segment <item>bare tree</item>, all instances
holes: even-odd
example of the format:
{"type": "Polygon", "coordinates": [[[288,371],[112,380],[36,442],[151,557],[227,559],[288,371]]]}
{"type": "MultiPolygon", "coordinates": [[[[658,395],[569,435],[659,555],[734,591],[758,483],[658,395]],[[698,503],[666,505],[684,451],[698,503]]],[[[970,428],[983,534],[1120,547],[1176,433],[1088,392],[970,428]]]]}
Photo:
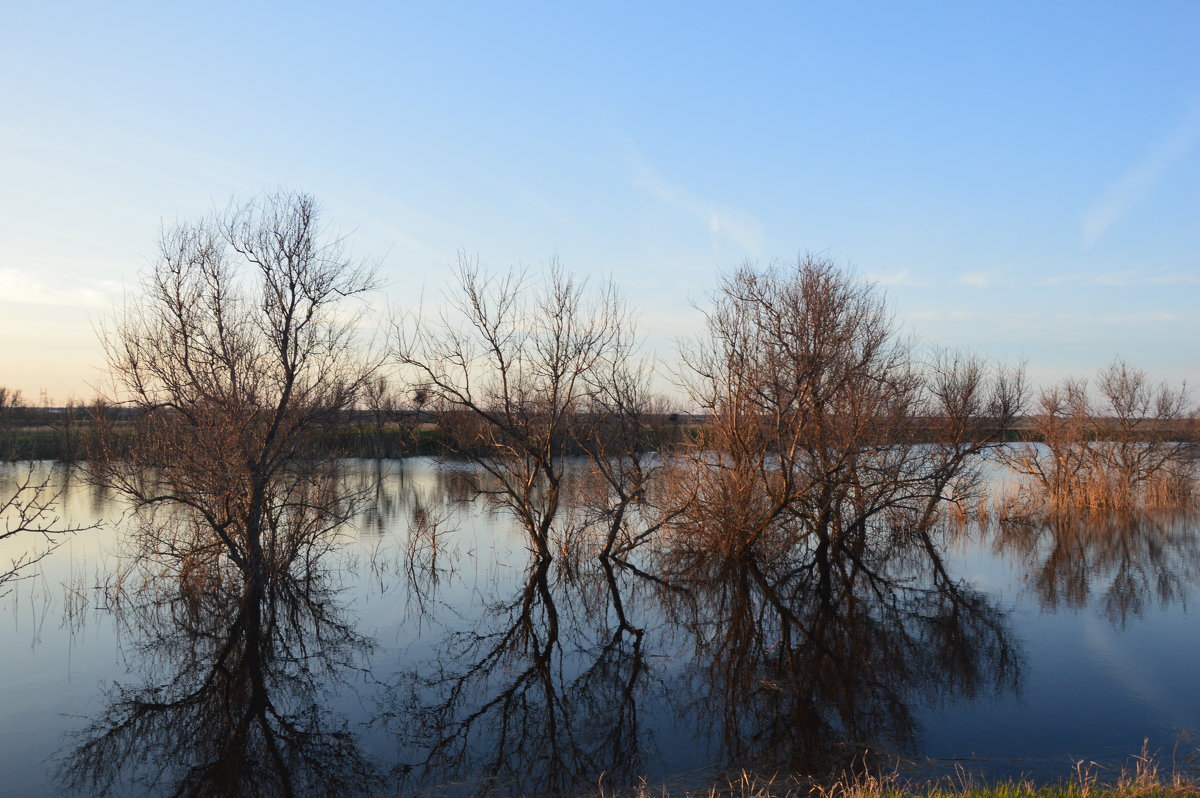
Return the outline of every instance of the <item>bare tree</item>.
{"type": "Polygon", "coordinates": [[[783,528],[781,521],[791,518],[803,497],[818,499],[814,512],[804,514],[803,522],[824,537],[850,482],[845,477],[873,454],[881,470],[893,470],[885,444],[918,398],[919,383],[912,368],[909,347],[896,338],[883,302],[869,287],[849,281],[832,263],[808,257],[791,269],[758,269],[748,263],[722,281],[708,315],[709,340],[684,354],[690,394],[708,414],[702,452],[697,454],[691,481],[696,487],[694,530],[723,529],[715,544],[735,553],[769,545],[768,534],[783,528]],[[733,512],[719,524],[709,514],[733,512]]]}
{"type": "Polygon", "coordinates": [[[565,466],[562,457],[571,447],[576,416],[589,392],[588,377],[618,341],[625,315],[611,288],[592,294],[554,262],[543,284],[531,286],[525,274],[513,271],[498,277],[488,276],[478,264],[460,256],[457,271],[459,290],[451,299],[451,307],[437,322],[420,322],[398,330],[395,359],[423,388],[436,394],[435,401],[453,414],[447,426],[454,449],[480,466],[490,479],[479,488],[514,513],[529,535],[532,546],[543,560],[551,557],[550,535],[563,497],[565,466]]]}
{"type": "Polygon", "coordinates": [[[981,476],[982,452],[1002,450],[1028,400],[1023,367],[990,364],[975,355],[944,351],[936,352],[931,362],[923,368],[926,397],[922,417],[915,420],[917,440],[924,441],[929,485],[924,515],[929,520],[948,502],[953,503],[962,515],[982,496],[981,476]]]}
{"type": "Polygon", "coordinates": [[[1039,491],[1034,501],[1053,511],[1083,508],[1099,509],[1130,509],[1151,505],[1169,506],[1189,503],[1195,499],[1197,476],[1185,434],[1190,412],[1187,388],[1152,383],[1146,373],[1118,359],[1097,374],[1093,391],[1086,380],[1068,379],[1040,391],[1031,426],[1036,439],[1009,448],[1004,455],[1005,462],[1018,473],[1030,477],[1039,491]]]}
{"type": "Polygon", "coordinates": [[[44,558],[56,547],[59,536],[66,532],[79,531],[84,527],[64,525],[57,510],[61,492],[52,485],[51,475],[39,476],[31,464],[7,484],[0,486],[0,541],[19,535],[41,535],[48,545],[39,551],[29,550],[10,558],[7,563],[0,563],[0,591],[4,590],[5,585],[20,576],[20,572],[44,558]]]}
{"type": "Polygon", "coordinates": [[[1112,443],[1103,448],[1106,469],[1112,476],[1113,503],[1121,507],[1140,500],[1163,504],[1172,504],[1193,498],[1195,473],[1190,473],[1186,442],[1182,440],[1182,427],[1189,414],[1189,398],[1186,386],[1174,387],[1165,383],[1153,384],[1145,371],[1118,359],[1098,373],[1096,383],[1101,400],[1099,414],[1103,416],[1103,437],[1112,443]]]}
{"type": "Polygon", "coordinates": [[[372,456],[380,459],[390,451],[388,431],[398,420],[399,403],[393,389],[386,376],[379,374],[366,383],[363,395],[363,400],[372,425],[369,444],[372,456]]]}
{"type": "MultiPolygon", "coordinates": [[[[19,535],[28,536],[41,535],[47,545],[40,549],[23,552],[9,559],[6,564],[0,564],[0,591],[9,582],[19,577],[21,571],[44,558],[52,551],[65,533],[95,528],[95,524],[87,525],[65,524],[57,512],[62,490],[54,485],[51,474],[38,474],[33,462],[13,472],[12,480],[0,485],[0,541],[19,535]]],[[[29,409],[20,391],[0,386],[0,461],[23,457],[17,444],[17,436],[22,425],[27,422],[23,414],[29,409]]]]}
{"type": "Polygon", "coordinates": [[[608,351],[587,375],[588,393],[576,420],[574,438],[589,462],[588,477],[579,495],[585,510],[591,514],[588,525],[600,532],[599,556],[603,559],[623,555],[651,537],[684,511],[679,492],[664,491],[663,473],[669,470],[676,443],[671,426],[671,411],[665,400],[650,389],[651,367],[636,359],[632,325],[624,326],[608,351]]]}
{"type": "Polygon", "coordinates": [[[685,354],[688,389],[710,416],[684,482],[695,495],[676,532],[705,535],[718,530],[712,544],[736,557],[792,545],[797,537],[812,540],[820,560],[868,525],[923,534],[975,453],[1000,440],[1019,409],[1023,391],[1020,370],[992,370],[976,359],[940,357],[931,369],[921,369],[910,343],[899,337],[883,298],[872,285],[858,281],[829,261],[807,256],[792,268],[744,266],[722,281],[708,315],[709,339],[685,354]]]}
{"type": "Polygon", "coordinates": [[[312,197],[280,192],[163,232],[157,259],[144,278],[142,296],[130,302],[103,338],[113,385],[111,398],[136,411],[129,427],[106,416],[96,418],[98,433],[91,452],[96,478],[124,494],[142,512],[144,545],[181,574],[212,571],[224,556],[251,579],[263,579],[296,561],[299,553],[346,519],[335,476],[319,456],[320,431],[355,403],[376,367],[363,353],[355,332],[360,309],[346,303],[374,288],[373,270],[349,257],[343,240],[325,233],[312,197]],[[156,510],[169,514],[166,524],[154,518],[156,510]]]}

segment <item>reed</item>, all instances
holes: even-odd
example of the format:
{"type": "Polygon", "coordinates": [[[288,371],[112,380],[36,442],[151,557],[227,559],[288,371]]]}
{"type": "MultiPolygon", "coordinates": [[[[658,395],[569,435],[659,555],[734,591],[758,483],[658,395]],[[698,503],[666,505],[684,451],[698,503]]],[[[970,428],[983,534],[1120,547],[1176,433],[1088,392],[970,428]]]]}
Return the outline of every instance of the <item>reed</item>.
{"type": "Polygon", "coordinates": [[[935,780],[909,781],[896,774],[854,776],[824,784],[804,778],[759,775],[743,772],[721,783],[702,788],[680,789],[642,785],[627,791],[601,790],[593,794],[605,798],[1150,798],[1171,798],[1200,795],[1200,781],[1176,770],[1163,774],[1156,760],[1144,750],[1113,778],[1105,780],[1093,763],[1077,763],[1073,777],[1059,782],[1047,784],[1024,778],[990,781],[963,770],[953,776],[935,780]]]}
{"type": "Polygon", "coordinates": [[[1050,513],[1089,511],[1103,512],[1194,507],[1200,495],[1200,463],[1190,431],[1195,420],[1186,389],[1151,383],[1146,373],[1118,360],[1098,374],[1092,387],[1084,380],[1069,380],[1041,391],[1029,426],[1038,443],[1028,441],[1012,444],[999,450],[999,459],[1028,482],[1021,500],[1031,512],[1050,513]]]}

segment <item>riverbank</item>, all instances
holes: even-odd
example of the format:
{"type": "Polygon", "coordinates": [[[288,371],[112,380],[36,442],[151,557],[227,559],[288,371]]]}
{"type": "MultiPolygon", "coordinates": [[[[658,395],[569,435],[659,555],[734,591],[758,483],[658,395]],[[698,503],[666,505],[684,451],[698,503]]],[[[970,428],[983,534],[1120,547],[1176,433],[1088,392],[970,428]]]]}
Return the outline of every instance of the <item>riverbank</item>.
{"type": "Polygon", "coordinates": [[[1164,775],[1150,757],[1134,757],[1132,767],[1111,780],[1082,763],[1072,779],[1053,784],[1045,784],[1023,779],[988,781],[963,771],[956,776],[932,781],[909,781],[897,775],[880,777],[867,776],[825,784],[791,778],[774,778],[744,774],[725,783],[699,789],[674,790],[666,788],[645,786],[629,791],[599,790],[593,798],[1180,798],[1200,795],[1200,774],[1176,772],[1164,775]]]}

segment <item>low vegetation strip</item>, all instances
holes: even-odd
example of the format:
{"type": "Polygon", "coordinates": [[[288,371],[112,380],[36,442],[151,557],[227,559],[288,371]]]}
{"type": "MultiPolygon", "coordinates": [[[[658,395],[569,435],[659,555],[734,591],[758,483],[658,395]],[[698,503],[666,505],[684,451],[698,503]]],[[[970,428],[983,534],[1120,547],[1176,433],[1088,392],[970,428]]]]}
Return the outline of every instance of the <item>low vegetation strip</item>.
{"type": "Polygon", "coordinates": [[[868,776],[825,784],[793,778],[763,777],[746,773],[725,783],[697,789],[672,790],[668,788],[641,786],[629,791],[601,790],[594,795],[606,798],[1171,798],[1200,795],[1200,780],[1178,773],[1164,776],[1150,760],[1138,757],[1131,771],[1124,772],[1114,781],[1106,781],[1088,768],[1080,766],[1074,778],[1050,785],[1026,779],[989,781],[966,774],[933,781],[913,782],[897,776],[878,777],[868,776]]]}

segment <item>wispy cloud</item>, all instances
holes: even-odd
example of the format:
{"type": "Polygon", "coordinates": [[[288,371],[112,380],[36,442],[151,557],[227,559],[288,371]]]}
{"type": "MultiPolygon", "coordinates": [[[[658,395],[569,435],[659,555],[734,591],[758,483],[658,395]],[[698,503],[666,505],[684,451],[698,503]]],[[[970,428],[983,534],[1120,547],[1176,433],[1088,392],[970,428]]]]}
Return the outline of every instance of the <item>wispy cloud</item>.
{"type": "Polygon", "coordinates": [[[950,311],[936,310],[934,311],[919,311],[909,314],[909,318],[915,321],[924,322],[960,322],[973,321],[978,319],[978,315],[974,313],[966,311],[950,311]]]}
{"type": "Polygon", "coordinates": [[[1056,314],[1055,320],[1063,323],[1108,325],[1160,323],[1181,321],[1183,317],[1176,313],[1156,311],[1142,312],[1113,313],[1099,314],[1056,314]]]}
{"type": "Polygon", "coordinates": [[[1158,285],[1162,286],[1177,285],[1200,285],[1200,274],[1163,273],[1157,274],[1140,274],[1132,272],[1113,272],[1094,275],[1094,281],[1097,285],[1120,286],[1143,285],[1158,285]]]}
{"type": "Polygon", "coordinates": [[[714,250],[718,249],[720,240],[732,241],[751,257],[760,256],[765,232],[764,225],[751,214],[724,206],[707,198],[701,197],[670,181],[656,168],[633,137],[626,131],[609,120],[605,130],[632,169],[631,182],[634,188],[647,194],[673,209],[681,212],[703,226],[711,239],[714,250]]]}
{"type": "Polygon", "coordinates": [[[869,281],[882,286],[916,286],[923,285],[924,281],[916,276],[908,267],[888,272],[875,272],[866,274],[865,278],[869,281]]]}
{"type": "Polygon", "coordinates": [[[987,288],[1006,284],[999,271],[971,271],[963,274],[955,279],[956,283],[977,288],[987,288]]]}
{"type": "Polygon", "coordinates": [[[1036,280],[1037,284],[1046,286],[1069,285],[1088,285],[1117,287],[1152,286],[1200,285],[1200,272],[1188,273],[1177,271],[1151,271],[1124,270],[1120,271],[1092,273],[1071,273],[1047,277],[1036,280]]]}
{"type": "Polygon", "coordinates": [[[935,323],[968,323],[993,327],[1019,329],[1062,329],[1066,327],[1130,325],[1139,325],[1187,321],[1188,317],[1172,312],[1160,311],[1097,313],[1056,313],[1052,314],[979,312],[958,310],[931,310],[910,312],[907,317],[914,322],[935,323]]]}
{"type": "Polygon", "coordinates": [[[0,270],[0,303],[6,302],[24,304],[64,306],[87,308],[109,307],[121,290],[121,285],[113,281],[88,279],[52,282],[41,276],[35,276],[17,269],[5,268],[0,270]]]}
{"type": "Polygon", "coordinates": [[[688,215],[703,224],[713,238],[723,238],[734,242],[749,254],[757,256],[760,252],[764,233],[763,225],[750,215],[732,209],[722,208],[667,181],[655,170],[643,161],[637,164],[633,182],[634,186],[659,200],[665,204],[688,215]]]}
{"type": "Polygon", "coordinates": [[[1114,183],[1084,215],[1082,227],[1083,242],[1088,246],[1095,244],[1111,226],[1145,198],[1174,164],[1186,154],[1200,139],[1200,110],[1195,110],[1150,150],[1127,173],[1114,183]]]}

